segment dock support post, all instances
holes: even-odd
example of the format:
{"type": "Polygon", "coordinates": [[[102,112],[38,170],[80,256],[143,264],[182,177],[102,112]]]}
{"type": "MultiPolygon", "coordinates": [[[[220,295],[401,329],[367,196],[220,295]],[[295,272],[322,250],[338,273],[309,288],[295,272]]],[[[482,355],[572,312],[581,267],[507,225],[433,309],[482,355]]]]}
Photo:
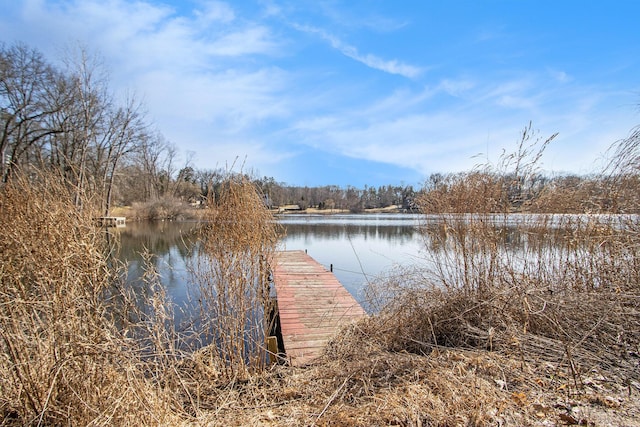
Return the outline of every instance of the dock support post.
{"type": "Polygon", "coordinates": [[[277,362],[278,354],[278,340],[276,336],[270,336],[268,337],[267,338],[267,348],[269,355],[269,364],[272,365],[276,363],[277,362]]]}

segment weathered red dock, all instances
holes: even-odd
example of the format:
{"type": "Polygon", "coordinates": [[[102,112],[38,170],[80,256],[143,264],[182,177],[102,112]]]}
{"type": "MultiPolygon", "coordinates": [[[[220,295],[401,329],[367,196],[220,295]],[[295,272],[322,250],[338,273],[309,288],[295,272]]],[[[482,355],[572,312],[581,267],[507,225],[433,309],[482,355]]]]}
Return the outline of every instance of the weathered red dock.
{"type": "Polygon", "coordinates": [[[277,253],[273,276],[278,306],[283,342],[286,355],[291,365],[298,366],[310,363],[318,357],[330,338],[336,334],[341,327],[364,316],[365,312],[361,306],[343,286],[332,273],[303,251],[283,251],[277,253]]]}

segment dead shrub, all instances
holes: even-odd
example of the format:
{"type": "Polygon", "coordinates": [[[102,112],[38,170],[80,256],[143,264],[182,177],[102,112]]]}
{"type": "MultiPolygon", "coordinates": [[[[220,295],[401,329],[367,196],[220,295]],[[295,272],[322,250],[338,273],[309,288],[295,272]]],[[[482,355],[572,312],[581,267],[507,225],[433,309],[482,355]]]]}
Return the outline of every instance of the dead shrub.
{"type": "Polygon", "coordinates": [[[149,201],[142,203],[133,203],[131,214],[134,219],[141,220],[147,220],[151,221],[164,220],[178,220],[190,218],[194,217],[193,209],[186,203],[180,200],[168,197],[158,199],[149,201]]]}
{"type": "MultiPolygon", "coordinates": [[[[492,175],[472,173],[449,177],[436,198],[429,195],[420,202],[427,214],[422,231],[427,250],[423,268],[379,285],[384,291],[373,290],[371,294],[379,297],[380,321],[390,326],[385,346],[393,351],[404,350],[425,354],[440,346],[499,351],[529,361],[548,360],[571,372],[575,387],[580,388],[582,378],[594,369],[602,371],[619,383],[638,380],[640,340],[640,262],[639,217],[626,215],[510,214],[514,194],[523,194],[522,189],[531,188],[526,177],[533,175],[539,155],[530,160],[516,156],[504,156],[500,176],[520,177],[516,191],[492,175]],[[507,204],[495,203],[499,200],[510,200],[507,204]]],[[[524,198],[530,206],[541,203],[545,198],[536,196],[532,199],[524,198]]]]}
{"type": "MultiPolygon", "coordinates": [[[[637,385],[640,378],[640,262],[640,218],[632,215],[511,214],[516,204],[519,211],[561,212],[594,207],[603,212],[616,204],[630,206],[634,199],[627,187],[635,186],[633,178],[618,176],[603,183],[625,182],[625,188],[587,189],[564,200],[528,182],[539,156],[529,160],[507,155],[498,174],[489,167],[469,173],[448,176],[437,182],[419,203],[425,213],[422,233],[426,250],[423,265],[390,276],[368,288],[369,304],[379,311],[375,316],[354,326],[332,342],[328,352],[346,366],[360,365],[364,353],[375,360],[391,358],[393,368],[399,362],[398,355],[409,353],[430,361],[433,375],[418,374],[421,382],[411,382],[405,390],[432,391],[424,382],[438,391],[428,401],[433,403],[453,389],[448,401],[428,408],[405,399],[406,408],[415,408],[411,421],[395,419],[391,422],[477,425],[492,424],[538,425],[543,420],[555,419],[554,423],[610,424],[625,423],[591,408],[581,414],[556,403],[565,399],[584,399],[588,402],[631,402],[631,414],[637,413],[637,385]],[[448,371],[452,359],[465,360],[467,364],[448,371]],[[503,393],[483,385],[483,380],[491,380],[503,393]],[[468,388],[474,388],[477,394],[467,400],[468,388]],[[613,397],[603,398],[601,393],[611,393],[613,397]]],[[[393,383],[404,376],[389,366],[381,371],[371,368],[361,381],[364,389],[378,390],[373,379],[384,371],[392,371],[393,383]]],[[[401,414],[399,405],[385,413],[401,414]]],[[[378,402],[390,403],[394,401],[387,395],[378,402]]]]}
{"type": "Polygon", "coordinates": [[[268,329],[264,315],[270,301],[266,278],[267,268],[278,238],[277,228],[254,186],[243,179],[229,179],[202,232],[194,274],[198,281],[201,314],[186,331],[176,331],[172,303],[167,298],[149,253],[145,255],[146,271],[140,287],[127,287],[122,280],[124,271],[112,256],[114,238],[96,225],[88,201],[78,210],[71,194],[56,176],[16,177],[0,190],[0,225],[5,231],[0,236],[0,414],[4,424],[31,425],[71,424],[78,425],[173,425],[208,416],[207,403],[227,387],[231,388],[265,368],[264,338],[268,329]]]}

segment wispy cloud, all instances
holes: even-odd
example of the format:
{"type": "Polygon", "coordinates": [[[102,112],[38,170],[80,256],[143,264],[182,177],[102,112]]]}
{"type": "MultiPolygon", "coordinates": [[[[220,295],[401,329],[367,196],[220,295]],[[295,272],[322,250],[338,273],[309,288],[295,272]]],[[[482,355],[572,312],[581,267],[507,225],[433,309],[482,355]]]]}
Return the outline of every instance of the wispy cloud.
{"type": "Polygon", "coordinates": [[[294,24],[294,27],[300,31],[317,35],[329,43],[334,48],[339,51],[344,55],[365,65],[371,68],[391,74],[403,76],[412,79],[417,77],[424,72],[421,68],[407,64],[395,59],[390,60],[386,60],[372,54],[361,54],[356,47],[345,43],[337,37],[321,29],[305,25],[294,24]]]}
{"type": "Polygon", "coordinates": [[[361,110],[341,110],[333,114],[311,118],[298,122],[291,132],[302,142],[347,156],[412,168],[425,176],[434,171],[446,172],[467,170],[482,162],[496,163],[501,152],[514,150],[523,127],[531,121],[542,139],[556,132],[561,134],[546,152],[543,168],[556,171],[581,170],[587,173],[599,153],[603,153],[612,141],[624,136],[624,130],[615,138],[614,125],[620,119],[619,112],[603,110],[603,99],[607,93],[596,94],[577,88],[564,90],[565,97],[560,101],[555,96],[554,87],[541,91],[547,76],[545,71],[522,80],[494,81],[480,79],[455,81],[444,79],[434,89],[419,92],[399,91],[386,98],[380,98],[361,110]],[[589,123],[590,117],[599,116],[605,125],[600,132],[593,132],[589,123]],[[449,95],[465,93],[463,100],[449,95]],[[600,102],[594,102],[594,97],[600,98],[600,102]]]}
{"type": "Polygon", "coordinates": [[[475,83],[469,79],[447,79],[442,80],[438,86],[438,88],[444,91],[452,96],[462,96],[469,91],[475,87],[475,83]]]}
{"type": "Polygon", "coordinates": [[[201,9],[196,9],[193,14],[200,20],[207,23],[216,22],[220,22],[227,23],[231,22],[236,18],[235,13],[231,7],[227,4],[219,1],[209,1],[205,3],[201,3],[201,9]]]}
{"type": "Polygon", "coordinates": [[[241,56],[255,54],[270,54],[276,52],[279,43],[275,42],[268,29],[264,26],[257,25],[251,27],[225,34],[211,42],[208,47],[208,53],[223,56],[241,56]]]}
{"type": "Polygon", "coordinates": [[[343,28],[354,29],[366,28],[367,30],[379,33],[391,32],[396,31],[408,25],[408,22],[404,19],[400,19],[379,13],[374,8],[366,7],[362,8],[355,4],[344,7],[346,5],[333,2],[316,2],[318,8],[322,11],[321,13],[328,18],[330,22],[343,28]]]}
{"type": "Polygon", "coordinates": [[[150,118],[164,135],[183,149],[200,153],[198,160],[203,168],[214,160],[215,149],[208,148],[218,145],[217,156],[251,156],[251,162],[282,158],[275,148],[268,156],[265,140],[258,137],[266,122],[288,116],[290,106],[284,94],[288,73],[267,62],[252,58],[278,54],[279,44],[268,28],[260,23],[238,18],[230,5],[219,2],[201,2],[200,8],[181,15],[169,7],[143,1],[134,3],[122,0],[74,0],[58,3],[30,0],[22,6],[14,6],[16,15],[22,16],[23,22],[12,24],[0,18],[0,25],[11,25],[10,32],[19,39],[45,50],[53,60],[70,42],[91,43],[88,47],[104,57],[115,89],[128,88],[134,90],[145,102],[150,118]]]}

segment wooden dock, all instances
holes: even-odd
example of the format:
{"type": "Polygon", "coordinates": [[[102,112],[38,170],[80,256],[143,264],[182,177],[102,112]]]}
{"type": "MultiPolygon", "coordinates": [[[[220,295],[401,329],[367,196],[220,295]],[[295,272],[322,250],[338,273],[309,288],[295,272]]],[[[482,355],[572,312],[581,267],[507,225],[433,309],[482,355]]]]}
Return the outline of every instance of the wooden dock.
{"type": "Polygon", "coordinates": [[[335,276],[303,251],[283,251],[276,254],[276,264],[273,268],[273,277],[277,299],[284,350],[291,365],[298,366],[310,363],[318,357],[330,338],[336,334],[341,327],[364,316],[366,312],[342,285],[335,276]]]}
{"type": "Polygon", "coordinates": [[[96,218],[97,226],[106,227],[112,227],[121,228],[126,226],[126,217],[103,217],[96,218]]]}

